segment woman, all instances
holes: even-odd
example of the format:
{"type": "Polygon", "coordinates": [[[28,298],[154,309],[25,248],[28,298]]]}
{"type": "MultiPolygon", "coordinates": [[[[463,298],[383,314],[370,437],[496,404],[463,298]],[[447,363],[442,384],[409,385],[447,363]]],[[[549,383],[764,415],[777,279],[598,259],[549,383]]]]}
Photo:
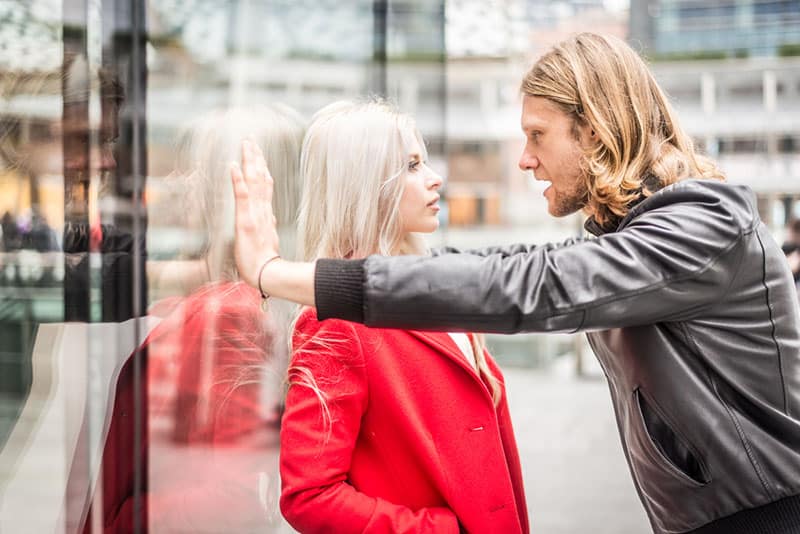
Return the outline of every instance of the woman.
{"type": "MultiPolygon", "coordinates": [[[[306,308],[300,313],[294,331],[286,409],[282,420],[280,468],[282,479],[281,509],[289,523],[300,532],[527,532],[528,524],[519,459],[506,403],[502,375],[477,335],[372,329],[338,320],[318,321],[314,309],[306,308]]],[[[338,102],[318,112],[304,139],[301,168],[305,183],[300,211],[300,243],[305,258],[361,258],[373,254],[393,255],[426,253],[418,233],[432,233],[438,226],[438,192],[442,180],[427,166],[424,144],[411,119],[379,101],[364,103],[338,102]]]]}

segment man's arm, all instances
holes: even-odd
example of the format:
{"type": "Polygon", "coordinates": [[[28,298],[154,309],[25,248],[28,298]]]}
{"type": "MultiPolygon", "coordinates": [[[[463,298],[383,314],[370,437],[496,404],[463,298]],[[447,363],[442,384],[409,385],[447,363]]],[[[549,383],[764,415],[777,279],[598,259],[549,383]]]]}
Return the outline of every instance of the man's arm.
{"type": "Polygon", "coordinates": [[[370,326],[435,330],[468,330],[503,333],[600,329],[685,320],[705,312],[722,298],[736,274],[743,248],[739,245],[746,234],[733,214],[721,207],[717,198],[688,190],[683,202],[644,213],[619,232],[561,247],[538,247],[529,252],[507,256],[497,254],[484,257],[466,254],[448,254],[435,257],[371,257],[363,261],[319,260],[316,270],[316,302],[319,318],[336,317],[365,323],[370,326]]]}
{"type": "Polygon", "coordinates": [[[737,214],[726,210],[716,194],[688,185],[681,188],[679,201],[642,214],[620,231],[590,240],[559,247],[538,247],[511,255],[447,254],[435,257],[371,257],[365,260],[318,260],[315,265],[273,261],[264,270],[259,267],[279,249],[271,205],[272,180],[262,159],[259,165],[255,145],[245,145],[244,174],[235,167],[232,172],[236,197],[237,264],[244,280],[274,296],[317,307],[319,319],[336,317],[373,326],[433,330],[466,330],[501,333],[600,329],[685,319],[700,313],[722,297],[735,273],[737,246],[745,231],[737,214]]]}
{"type": "Polygon", "coordinates": [[[445,254],[467,254],[485,257],[498,254],[504,257],[513,256],[519,254],[527,254],[533,252],[535,249],[545,247],[551,250],[565,246],[569,246],[575,243],[581,242],[586,240],[586,238],[574,237],[558,243],[550,243],[541,245],[525,244],[521,243],[508,245],[491,246],[477,249],[469,249],[463,250],[450,246],[432,249],[431,252],[432,256],[437,256],[445,254]]]}

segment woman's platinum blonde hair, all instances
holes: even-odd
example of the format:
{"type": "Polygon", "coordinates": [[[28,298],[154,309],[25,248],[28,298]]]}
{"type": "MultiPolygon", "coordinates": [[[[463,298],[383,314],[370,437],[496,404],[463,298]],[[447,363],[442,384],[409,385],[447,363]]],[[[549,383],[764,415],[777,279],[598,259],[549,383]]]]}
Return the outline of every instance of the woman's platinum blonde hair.
{"type": "Polygon", "coordinates": [[[612,225],[626,215],[632,202],[641,195],[648,196],[662,187],[690,177],[725,180],[713,161],[696,153],[691,139],[681,128],[668,100],[644,62],[625,42],[614,37],[582,32],[558,44],[536,62],[523,80],[521,90],[524,95],[547,98],[574,119],[576,137],[578,125],[588,125],[596,135],[597,142],[586,151],[584,163],[588,195],[586,211],[601,226],[612,225]]]}
{"type": "Polygon", "coordinates": [[[315,114],[307,131],[301,154],[301,171],[303,178],[303,191],[299,215],[299,236],[301,255],[307,262],[319,258],[361,258],[371,254],[424,253],[426,249],[419,236],[402,234],[398,207],[404,189],[409,153],[414,139],[424,152],[424,144],[412,118],[401,113],[385,101],[371,100],[366,102],[339,101],[325,107],[315,114]]]}
{"type": "MultiPolygon", "coordinates": [[[[306,133],[301,156],[301,170],[303,177],[303,191],[299,214],[299,225],[301,253],[306,262],[321,258],[361,258],[371,255],[426,254],[427,250],[420,236],[402,233],[399,205],[405,186],[410,153],[415,140],[424,153],[425,146],[412,118],[400,112],[382,99],[362,102],[342,101],[331,104],[320,110],[313,118],[306,133]]],[[[495,402],[499,403],[502,393],[501,384],[490,370],[486,359],[483,335],[472,335],[471,340],[478,370],[486,379],[495,402]]],[[[289,384],[312,388],[321,401],[324,419],[327,409],[323,393],[306,367],[294,366],[289,369],[289,384]]],[[[314,350],[331,346],[343,340],[315,339],[314,350]]],[[[304,351],[302,341],[295,351],[304,351]]]]}
{"type": "Polygon", "coordinates": [[[230,176],[230,165],[232,161],[240,162],[242,141],[249,137],[258,144],[263,152],[275,181],[274,194],[274,211],[279,227],[292,228],[295,222],[299,196],[299,157],[304,131],[304,122],[298,113],[288,106],[280,105],[248,106],[210,112],[187,126],[181,134],[177,148],[177,159],[174,179],[178,181],[186,212],[203,233],[203,254],[207,262],[209,279],[213,281],[221,278],[238,279],[233,255],[234,232],[234,199],[230,176]]]}

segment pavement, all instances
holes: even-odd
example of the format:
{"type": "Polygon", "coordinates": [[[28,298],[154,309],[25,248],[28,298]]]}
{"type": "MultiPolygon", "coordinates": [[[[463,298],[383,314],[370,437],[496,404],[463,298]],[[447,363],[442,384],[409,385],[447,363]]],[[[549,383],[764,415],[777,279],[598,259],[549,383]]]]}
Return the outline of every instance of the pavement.
{"type": "Polygon", "coordinates": [[[598,372],[592,372],[591,362],[587,362],[589,378],[577,378],[572,370],[573,361],[563,356],[546,369],[504,368],[511,414],[521,456],[532,534],[644,534],[652,531],[632,483],[622,450],[605,379],[598,372]]]}
{"type": "MultiPolygon", "coordinates": [[[[574,358],[567,355],[554,358],[549,364],[535,369],[504,366],[511,413],[521,457],[533,534],[645,534],[651,530],[630,478],[620,444],[606,383],[589,353],[584,356],[584,377],[576,377],[574,358]]],[[[70,455],[63,452],[66,431],[79,425],[63,423],[59,425],[47,425],[47,429],[65,431],[52,439],[43,441],[42,453],[49,462],[31,462],[37,469],[26,475],[18,462],[0,471],[0,532],[68,532],[69,528],[52,528],[59,520],[58,492],[54,493],[54,506],[47,505],[45,488],[64,488],[70,455]],[[50,466],[53,461],[62,467],[54,471],[50,466]],[[11,479],[17,484],[13,492],[8,484],[11,479]],[[42,530],[44,522],[51,526],[42,530]]],[[[169,528],[163,519],[150,531],[208,533],[250,531],[280,533],[293,532],[277,513],[277,448],[274,441],[267,440],[256,452],[260,472],[255,473],[262,508],[274,512],[247,522],[251,526],[260,523],[260,528],[242,528],[243,515],[233,512],[235,505],[209,506],[208,513],[189,518],[174,516],[174,524],[193,525],[191,529],[169,528]],[[231,518],[238,526],[231,528],[231,518]]],[[[196,474],[184,466],[213,465],[223,453],[240,462],[250,461],[243,451],[186,450],[151,436],[151,478],[151,490],[160,482],[167,484],[196,474]]]]}

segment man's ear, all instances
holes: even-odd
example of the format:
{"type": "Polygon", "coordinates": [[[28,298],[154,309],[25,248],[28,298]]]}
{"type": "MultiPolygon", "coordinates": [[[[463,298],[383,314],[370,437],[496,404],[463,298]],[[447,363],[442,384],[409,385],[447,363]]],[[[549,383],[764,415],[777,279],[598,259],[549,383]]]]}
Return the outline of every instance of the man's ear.
{"type": "Polygon", "coordinates": [[[580,137],[583,144],[594,144],[598,142],[599,138],[596,133],[591,127],[588,123],[585,122],[579,126],[580,137]]]}

